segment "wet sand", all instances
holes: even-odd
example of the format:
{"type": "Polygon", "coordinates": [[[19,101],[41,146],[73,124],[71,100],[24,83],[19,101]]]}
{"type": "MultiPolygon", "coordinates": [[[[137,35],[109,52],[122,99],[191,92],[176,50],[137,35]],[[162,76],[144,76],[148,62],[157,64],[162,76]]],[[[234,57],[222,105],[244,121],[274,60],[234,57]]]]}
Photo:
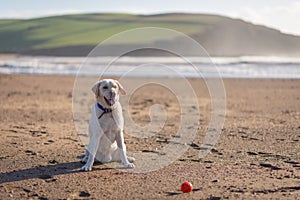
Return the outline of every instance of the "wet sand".
{"type": "MultiPolygon", "coordinates": [[[[300,195],[300,80],[252,79],[224,79],[227,98],[226,121],[217,144],[205,158],[199,160],[199,153],[203,138],[209,123],[210,115],[210,97],[203,81],[194,79],[190,80],[191,85],[196,89],[201,113],[200,120],[200,127],[193,142],[188,145],[189,149],[170,165],[156,171],[145,173],[130,173],[110,168],[110,165],[96,164],[91,172],[85,172],[79,171],[82,165],[79,161],[85,148],[74,126],[72,110],[72,93],[74,77],[55,76],[0,75],[0,100],[1,104],[0,127],[1,134],[0,157],[0,199],[229,199],[298,199],[300,195]],[[184,194],[178,189],[183,181],[190,181],[194,187],[193,192],[184,194]]],[[[129,152],[137,152],[154,153],[172,141],[178,127],[180,116],[178,108],[178,103],[174,95],[163,88],[153,86],[139,90],[132,96],[130,112],[136,123],[143,125],[148,123],[150,119],[148,115],[150,106],[157,103],[164,106],[169,115],[164,128],[158,133],[146,139],[133,137],[128,133],[130,127],[125,128],[125,141],[129,152]]],[[[93,95],[88,91],[86,95],[93,95]]]]}

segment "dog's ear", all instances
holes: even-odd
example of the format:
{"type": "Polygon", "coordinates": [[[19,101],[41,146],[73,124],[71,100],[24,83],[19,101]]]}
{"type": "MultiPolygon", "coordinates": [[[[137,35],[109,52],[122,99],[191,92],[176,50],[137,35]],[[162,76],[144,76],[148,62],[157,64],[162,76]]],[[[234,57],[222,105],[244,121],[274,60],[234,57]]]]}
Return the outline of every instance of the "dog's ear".
{"type": "Polygon", "coordinates": [[[93,86],[92,89],[92,90],[97,98],[99,95],[99,87],[101,83],[101,81],[96,82],[93,86]]]}
{"type": "Polygon", "coordinates": [[[119,89],[121,95],[126,95],[126,92],[122,85],[118,82],[120,81],[115,80],[116,84],[118,85],[119,89]]]}

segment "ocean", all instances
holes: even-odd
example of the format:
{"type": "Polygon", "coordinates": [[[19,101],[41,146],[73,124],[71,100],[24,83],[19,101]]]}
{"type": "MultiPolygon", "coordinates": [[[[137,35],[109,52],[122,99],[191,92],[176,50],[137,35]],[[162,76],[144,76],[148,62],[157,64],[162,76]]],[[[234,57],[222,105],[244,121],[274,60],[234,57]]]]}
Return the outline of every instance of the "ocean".
{"type": "Polygon", "coordinates": [[[122,57],[118,58],[108,57],[71,57],[23,56],[14,57],[0,58],[0,74],[28,74],[51,75],[68,75],[91,76],[98,76],[103,75],[110,76],[155,77],[163,77],[212,78],[218,77],[225,78],[269,78],[292,79],[300,79],[300,58],[276,57],[262,57],[254,56],[232,57],[212,57],[210,58],[196,57],[181,58],[177,57],[122,57]]]}

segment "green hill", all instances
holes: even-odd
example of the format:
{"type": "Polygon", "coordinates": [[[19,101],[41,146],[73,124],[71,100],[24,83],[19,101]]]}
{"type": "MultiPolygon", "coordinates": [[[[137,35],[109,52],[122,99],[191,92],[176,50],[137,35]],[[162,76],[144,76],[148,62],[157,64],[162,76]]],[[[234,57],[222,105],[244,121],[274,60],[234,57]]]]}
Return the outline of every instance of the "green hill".
{"type": "MultiPolygon", "coordinates": [[[[146,15],[114,14],[84,14],[60,16],[22,20],[0,20],[0,53],[39,54],[65,56],[84,56],[97,44],[113,35],[126,30],[134,28],[147,27],[160,27],[173,29],[184,33],[192,37],[205,47],[211,55],[224,55],[228,56],[237,55],[281,55],[300,56],[300,37],[284,34],[276,30],[261,26],[254,25],[240,20],[214,15],[192,14],[186,14],[174,13],[172,14],[146,15]]],[[[148,37],[129,39],[112,45],[112,49],[124,45],[135,45],[136,42],[150,43],[165,40],[170,42],[176,43],[176,38],[171,38],[167,36],[164,38],[148,37]]]]}

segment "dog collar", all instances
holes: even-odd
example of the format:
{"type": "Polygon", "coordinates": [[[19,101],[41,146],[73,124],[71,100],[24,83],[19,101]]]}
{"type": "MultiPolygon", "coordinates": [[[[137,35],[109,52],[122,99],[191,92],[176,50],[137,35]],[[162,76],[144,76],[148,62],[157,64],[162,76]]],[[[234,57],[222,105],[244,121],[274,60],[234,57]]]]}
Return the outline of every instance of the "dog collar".
{"type": "Polygon", "coordinates": [[[97,107],[104,112],[97,118],[99,119],[106,113],[111,113],[112,111],[112,109],[106,108],[102,106],[102,105],[97,102],[97,107]]]}

